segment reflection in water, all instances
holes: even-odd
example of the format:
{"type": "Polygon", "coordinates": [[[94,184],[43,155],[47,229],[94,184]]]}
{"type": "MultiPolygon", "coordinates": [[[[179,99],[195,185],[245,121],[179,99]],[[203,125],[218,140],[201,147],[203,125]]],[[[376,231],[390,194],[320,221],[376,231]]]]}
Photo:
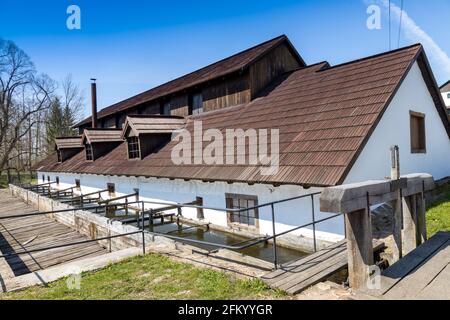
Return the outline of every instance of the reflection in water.
{"type": "MultiPolygon", "coordinates": [[[[227,245],[233,245],[249,239],[241,236],[214,230],[208,230],[203,227],[197,227],[189,228],[190,226],[185,224],[167,223],[162,225],[161,224],[150,226],[150,231],[161,233],[165,233],[170,232],[171,235],[192,239],[227,245]]],[[[261,243],[239,251],[237,252],[270,262],[273,262],[273,244],[261,243]]],[[[300,251],[284,248],[277,246],[277,255],[279,263],[283,263],[297,259],[308,254],[300,251]]],[[[186,242],[191,245],[207,250],[215,249],[218,247],[201,244],[186,242]]]]}

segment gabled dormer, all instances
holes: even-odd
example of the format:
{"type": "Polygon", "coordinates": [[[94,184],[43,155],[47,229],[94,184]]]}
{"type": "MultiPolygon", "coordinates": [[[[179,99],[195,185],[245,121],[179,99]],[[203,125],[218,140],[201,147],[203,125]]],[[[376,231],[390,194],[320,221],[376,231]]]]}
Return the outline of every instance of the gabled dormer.
{"type": "Polygon", "coordinates": [[[81,151],[83,148],[81,137],[82,136],[75,136],[71,137],[59,137],[55,139],[55,150],[57,154],[58,160],[61,163],[70,158],[81,151]]]}
{"type": "Polygon", "coordinates": [[[122,139],[127,142],[127,153],[128,159],[142,159],[159,149],[170,141],[172,133],[185,127],[185,120],[183,117],[173,116],[151,115],[136,115],[127,117],[122,134],[122,139]]]}
{"type": "Polygon", "coordinates": [[[116,147],[123,142],[122,137],[122,130],[118,129],[84,129],[82,137],[82,143],[85,149],[86,159],[88,161],[94,161],[100,157],[104,155],[116,147]]]}

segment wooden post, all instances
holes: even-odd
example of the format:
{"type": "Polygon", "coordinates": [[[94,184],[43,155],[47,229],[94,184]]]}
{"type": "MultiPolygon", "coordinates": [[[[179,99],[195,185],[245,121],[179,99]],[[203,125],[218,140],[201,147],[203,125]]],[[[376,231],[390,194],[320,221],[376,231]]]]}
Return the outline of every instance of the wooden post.
{"type": "Polygon", "coordinates": [[[398,194],[398,198],[390,203],[393,208],[393,237],[394,241],[391,249],[392,253],[392,257],[393,261],[390,263],[394,263],[401,259],[403,255],[402,252],[402,201],[401,192],[399,189],[398,194]]]}
{"type": "Polygon", "coordinates": [[[350,287],[355,290],[361,289],[365,287],[370,277],[370,273],[369,267],[373,265],[374,261],[372,240],[372,236],[370,212],[367,208],[360,210],[345,214],[345,221],[347,241],[348,266],[350,287]]]}
{"type": "MultiPolygon", "coordinates": [[[[393,209],[393,237],[394,241],[391,249],[392,253],[392,263],[396,262],[402,258],[402,200],[401,189],[396,191],[398,197],[390,203],[393,209]]],[[[400,172],[399,149],[398,145],[391,147],[391,180],[395,181],[400,179],[400,172]]]]}
{"type": "Polygon", "coordinates": [[[424,193],[422,192],[417,194],[416,195],[416,204],[417,222],[416,237],[417,243],[417,247],[426,241],[427,241],[426,215],[426,206],[425,202],[424,193]]]}
{"type": "Polygon", "coordinates": [[[403,212],[404,210],[403,219],[403,242],[402,246],[403,250],[403,257],[409,253],[416,248],[417,244],[417,216],[416,209],[417,211],[416,199],[416,195],[411,196],[403,197],[403,212]]]}

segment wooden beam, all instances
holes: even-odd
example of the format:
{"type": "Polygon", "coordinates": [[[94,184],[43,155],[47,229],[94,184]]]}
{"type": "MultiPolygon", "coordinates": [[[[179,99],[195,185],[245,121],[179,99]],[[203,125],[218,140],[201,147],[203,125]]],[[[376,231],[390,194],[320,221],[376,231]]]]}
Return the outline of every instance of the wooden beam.
{"type": "Polygon", "coordinates": [[[416,200],[416,196],[408,196],[402,198],[403,204],[403,245],[402,243],[403,251],[403,255],[405,256],[416,248],[417,244],[417,233],[416,229],[417,221],[417,215],[416,211],[417,209],[416,200]]]}
{"type": "Polygon", "coordinates": [[[402,215],[403,215],[401,191],[399,189],[397,199],[392,201],[391,205],[393,209],[393,235],[394,241],[391,248],[392,254],[392,263],[394,263],[401,259],[403,255],[402,252],[402,228],[403,220],[402,215]]]}
{"type": "Polygon", "coordinates": [[[370,277],[370,266],[373,266],[374,260],[372,242],[372,233],[370,213],[368,209],[364,209],[358,211],[352,212],[345,215],[347,243],[348,266],[350,287],[355,290],[365,288],[370,277]]]}
{"type": "Polygon", "coordinates": [[[416,234],[417,246],[418,246],[427,241],[427,237],[426,216],[426,205],[424,196],[424,192],[416,194],[416,202],[417,224],[417,236],[416,234]]]}
{"type": "Polygon", "coordinates": [[[360,210],[365,208],[367,204],[367,192],[369,195],[369,199],[370,205],[376,205],[392,201],[398,198],[397,190],[401,189],[403,196],[407,196],[434,189],[434,181],[432,176],[427,174],[413,174],[404,176],[397,180],[374,180],[358,183],[337,186],[335,187],[325,188],[320,197],[320,208],[322,212],[345,213],[360,210]]]}

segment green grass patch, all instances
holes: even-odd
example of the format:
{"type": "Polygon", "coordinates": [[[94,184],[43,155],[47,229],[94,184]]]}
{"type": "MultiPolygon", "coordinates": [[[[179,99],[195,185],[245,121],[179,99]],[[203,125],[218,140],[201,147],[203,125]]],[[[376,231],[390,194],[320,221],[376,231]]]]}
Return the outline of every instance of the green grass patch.
{"type": "Polygon", "coordinates": [[[287,297],[282,292],[270,289],[260,280],[254,279],[250,280],[238,279],[229,274],[208,269],[198,268],[186,263],[175,262],[168,257],[157,254],[148,254],[144,256],[135,257],[119,263],[113,264],[101,270],[82,274],[80,289],[69,289],[66,279],[62,279],[50,284],[46,287],[37,286],[13,293],[0,294],[0,300],[5,299],[59,299],[92,299],[97,300],[110,299],[157,299],[161,300],[174,299],[205,299],[210,300],[219,299],[232,300],[245,299],[281,299],[287,297]]]}
{"type": "Polygon", "coordinates": [[[427,226],[428,236],[430,237],[440,231],[450,231],[450,185],[445,185],[440,188],[440,190],[437,190],[437,194],[436,198],[427,208],[427,226]]]}

